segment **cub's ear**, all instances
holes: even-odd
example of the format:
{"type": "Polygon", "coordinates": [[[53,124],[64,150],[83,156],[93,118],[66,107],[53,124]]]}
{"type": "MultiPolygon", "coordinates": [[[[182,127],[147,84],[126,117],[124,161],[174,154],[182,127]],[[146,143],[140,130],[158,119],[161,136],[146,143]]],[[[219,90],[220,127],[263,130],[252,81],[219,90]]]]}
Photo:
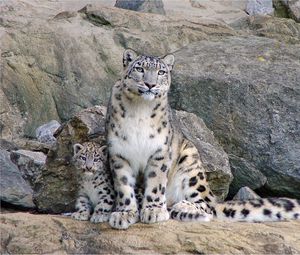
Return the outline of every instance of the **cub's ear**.
{"type": "Polygon", "coordinates": [[[81,144],[77,143],[73,145],[74,155],[76,155],[82,148],[83,150],[83,146],[81,144]]]}
{"type": "Polygon", "coordinates": [[[169,70],[171,71],[173,68],[174,63],[175,59],[174,55],[170,54],[166,55],[166,56],[162,58],[163,62],[168,65],[169,70]]]}
{"type": "Polygon", "coordinates": [[[123,66],[124,68],[128,67],[128,66],[131,62],[137,58],[138,54],[134,51],[130,49],[126,49],[123,54],[123,66]]]}
{"type": "Polygon", "coordinates": [[[104,156],[103,160],[106,160],[107,156],[107,146],[105,145],[100,148],[100,149],[102,152],[103,154],[103,158],[104,156]]]}

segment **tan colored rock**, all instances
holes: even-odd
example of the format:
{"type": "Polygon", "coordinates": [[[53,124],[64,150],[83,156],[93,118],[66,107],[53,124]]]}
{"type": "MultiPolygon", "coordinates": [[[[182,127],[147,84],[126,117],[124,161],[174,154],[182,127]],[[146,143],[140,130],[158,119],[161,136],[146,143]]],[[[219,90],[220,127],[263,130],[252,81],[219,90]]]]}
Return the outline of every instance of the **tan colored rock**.
{"type": "Polygon", "coordinates": [[[166,222],[148,225],[144,224],[137,224],[124,231],[111,229],[108,224],[93,224],[89,222],[79,222],[67,217],[46,215],[34,215],[27,213],[9,213],[0,215],[1,223],[0,229],[1,233],[1,253],[18,254],[42,253],[53,254],[167,254],[185,254],[189,253],[196,254],[300,254],[300,222],[254,223],[227,223],[223,222],[193,223],[184,223],[171,220],[166,222]]]}
{"type": "Polygon", "coordinates": [[[96,1],[74,1],[43,1],[32,0],[24,1],[10,0],[1,2],[0,16],[2,71],[2,77],[0,87],[0,98],[5,103],[4,111],[0,112],[1,116],[0,130],[3,138],[11,140],[21,136],[34,137],[36,128],[52,119],[64,122],[80,110],[94,105],[107,103],[111,87],[120,76],[122,69],[121,55],[126,47],[137,49],[141,52],[156,55],[160,55],[177,50],[190,43],[215,36],[236,34],[233,30],[220,21],[177,17],[178,16],[167,17],[160,15],[137,12],[99,5],[89,5],[80,12],[76,12],[88,3],[95,3],[96,1]]]}

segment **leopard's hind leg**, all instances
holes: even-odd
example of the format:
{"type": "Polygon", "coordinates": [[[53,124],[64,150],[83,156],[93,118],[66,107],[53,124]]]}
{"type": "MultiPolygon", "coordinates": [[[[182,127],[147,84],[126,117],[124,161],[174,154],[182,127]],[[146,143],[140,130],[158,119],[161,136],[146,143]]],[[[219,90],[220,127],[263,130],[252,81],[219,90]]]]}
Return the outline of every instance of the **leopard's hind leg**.
{"type": "Polygon", "coordinates": [[[204,168],[203,168],[197,148],[189,141],[185,140],[181,148],[179,156],[177,160],[175,172],[173,176],[169,181],[167,192],[167,198],[169,206],[171,202],[170,214],[171,218],[182,221],[209,221],[213,218],[214,210],[215,198],[209,187],[206,177],[204,168]]]}

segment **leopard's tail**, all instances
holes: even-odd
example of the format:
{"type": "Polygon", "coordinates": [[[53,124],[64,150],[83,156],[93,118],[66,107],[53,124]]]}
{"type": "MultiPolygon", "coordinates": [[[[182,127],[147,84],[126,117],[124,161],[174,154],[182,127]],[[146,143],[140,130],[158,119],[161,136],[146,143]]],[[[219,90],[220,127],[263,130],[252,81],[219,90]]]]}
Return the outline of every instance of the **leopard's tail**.
{"type": "Polygon", "coordinates": [[[264,198],[260,199],[256,199],[244,201],[229,201],[215,204],[215,218],[219,220],[241,221],[254,222],[274,221],[291,220],[300,220],[300,199],[280,198],[264,198]]]}

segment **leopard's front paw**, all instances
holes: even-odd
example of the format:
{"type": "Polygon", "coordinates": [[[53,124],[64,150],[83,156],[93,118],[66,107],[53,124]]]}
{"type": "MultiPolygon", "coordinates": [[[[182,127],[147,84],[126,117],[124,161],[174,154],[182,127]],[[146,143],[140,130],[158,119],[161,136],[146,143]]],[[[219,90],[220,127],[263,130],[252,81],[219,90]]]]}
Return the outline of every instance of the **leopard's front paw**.
{"type": "Polygon", "coordinates": [[[91,222],[96,223],[107,222],[109,219],[110,215],[111,214],[107,213],[94,212],[90,220],[91,222]]]}
{"type": "Polygon", "coordinates": [[[126,229],[131,225],[137,222],[138,222],[139,218],[138,212],[136,211],[128,211],[126,212],[114,212],[110,215],[109,222],[110,226],[117,229],[126,229]]]}
{"type": "Polygon", "coordinates": [[[89,220],[90,216],[90,213],[87,211],[80,212],[78,211],[79,212],[75,212],[70,216],[73,218],[77,220],[84,221],[85,221],[89,220]]]}
{"type": "Polygon", "coordinates": [[[169,214],[167,210],[168,209],[162,208],[152,207],[154,208],[145,208],[141,210],[141,217],[140,215],[141,222],[150,224],[151,223],[159,222],[163,221],[167,221],[169,218],[169,214]]]}

